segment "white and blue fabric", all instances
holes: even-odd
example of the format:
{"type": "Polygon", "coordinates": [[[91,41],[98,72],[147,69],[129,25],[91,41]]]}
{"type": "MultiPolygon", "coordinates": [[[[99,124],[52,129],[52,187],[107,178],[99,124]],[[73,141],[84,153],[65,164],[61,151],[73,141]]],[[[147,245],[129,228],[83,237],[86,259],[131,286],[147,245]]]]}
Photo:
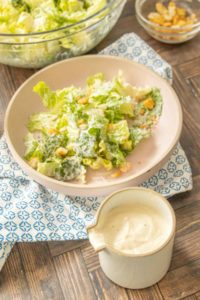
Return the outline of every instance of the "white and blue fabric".
{"type": "MultiPolygon", "coordinates": [[[[0,141],[0,268],[2,267],[15,242],[56,241],[87,239],[86,227],[94,218],[95,214],[103,198],[91,197],[71,197],[55,192],[40,185],[27,176],[17,163],[14,160],[3,136],[0,141]]],[[[153,189],[168,197],[192,189],[192,178],[190,166],[183,150],[179,144],[174,151],[169,161],[153,176],[148,180],[142,184],[142,186],[153,189]]],[[[131,33],[125,35],[113,44],[101,52],[101,54],[123,56],[136,61],[149,67],[171,82],[172,80],[172,72],[171,68],[160,56],[135,34],[131,33]]]]}

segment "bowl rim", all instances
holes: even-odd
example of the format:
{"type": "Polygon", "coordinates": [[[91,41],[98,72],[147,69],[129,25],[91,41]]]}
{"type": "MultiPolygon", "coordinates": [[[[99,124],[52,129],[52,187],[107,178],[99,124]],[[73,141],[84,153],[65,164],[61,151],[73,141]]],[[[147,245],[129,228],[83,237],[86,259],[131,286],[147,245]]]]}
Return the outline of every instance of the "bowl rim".
{"type": "Polygon", "coordinates": [[[77,183],[66,182],[57,180],[51,177],[46,176],[33,169],[18,153],[15,149],[9,136],[8,125],[9,114],[16,97],[21,91],[27,83],[28,83],[36,76],[51,69],[60,64],[67,63],[68,61],[90,59],[108,59],[117,60],[126,63],[132,64],[133,67],[141,68],[144,72],[147,71],[153,76],[164,82],[168,87],[172,93],[177,106],[179,118],[179,125],[175,136],[171,143],[167,147],[162,156],[151,166],[142,170],[135,175],[131,175],[116,182],[109,182],[101,183],[101,188],[106,187],[110,187],[117,186],[120,184],[127,183],[136,178],[138,178],[143,174],[148,173],[153,167],[157,166],[160,162],[164,160],[167,155],[174,149],[174,147],[178,142],[182,129],[183,117],[181,105],[178,97],[176,93],[169,83],[163,78],[153,71],[145,66],[129,59],[122,57],[118,56],[104,55],[97,55],[86,55],[68,59],[58,62],[46,67],[39,71],[35,73],[24,82],[17,90],[12,97],[9,103],[5,114],[4,125],[4,134],[10,150],[14,158],[24,170],[28,169],[29,171],[30,177],[39,178],[35,181],[41,182],[47,181],[53,185],[55,184],[58,186],[68,188],[66,187],[73,188],[88,189],[92,190],[96,188],[99,188],[99,184],[94,184],[90,185],[77,183]]]}
{"type": "Polygon", "coordinates": [[[118,8],[117,7],[124,2],[126,2],[126,0],[110,0],[106,5],[105,7],[104,7],[100,10],[90,16],[87,17],[73,24],[68,25],[54,29],[45,31],[38,32],[34,32],[22,34],[0,33],[0,37],[25,37],[40,36],[46,34],[48,34],[60,31],[67,29],[70,29],[85,22],[90,20],[94,17],[97,17],[102,13],[108,9],[109,9],[109,13],[112,9],[118,8]]]}
{"type": "Polygon", "coordinates": [[[186,34],[187,32],[181,32],[177,32],[177,30],[185,30],[190,29],[190,31],[188,31],[189,34],[192,30],[193,30],[197,28],[200,30],[200,21],[197,22],[191,25],[183,26],[180,28],[173,28],[159,25],[154,23],[150,21],[142,15],[140,9],[144,3],[146,1],[144,0],[136,0],[135,2],[135,6],[136,16],[142,20],[145,24],[149,26],[153,26],[155,28],[153,28],[154,30],[158,29],[163,30],[170,30],[170,32],[162,33],[163,34],[186,34]]]}

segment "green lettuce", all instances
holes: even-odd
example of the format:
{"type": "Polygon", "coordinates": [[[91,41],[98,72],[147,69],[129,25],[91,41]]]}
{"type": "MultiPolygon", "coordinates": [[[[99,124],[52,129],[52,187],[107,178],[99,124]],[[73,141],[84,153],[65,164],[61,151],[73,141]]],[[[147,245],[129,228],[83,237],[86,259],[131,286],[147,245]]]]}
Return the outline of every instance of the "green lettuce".
{"type": "Polygon", "coordinates": [[[103,167],[104,168],[108,171],[112,170],[113,167],[112,162],[106,159],[104,159],[101,157],[96,157],[98,158],[93,159],[95,158],[83,158],[83,163],[84,165],[89,167],[94,170],[97,170],[103,167]]]}
{"type": "Polygon", "coordinates": [[[25,138],[25,141],[24,141],[26,149],[24,157],[25,157],[25,159],[29,161],[30,160],[33,158],[37,158],[39,162],[43,160],[43,151],[42,146],[39,140],[34,137],[33,134],[29,133],[28,133],[25,138]]]}
{"type": "MultiPolygon", "coordinates": [[[[102,168],[108,171],[118,168],[125,173],[126,158],[139,143],[150,136],[162,112],[162,97],[158,88],[137,88],[125,82],[120,74],[112,80],[107,81],[103,73],[98,73],[88,78],[86,87],[80,88],[70,86],[59,90],[53,91],[45,82],[40,82],[34,87],[34,91],[39,95],[43,104],[47,111],[30,116],[28,124],[28,128],[29,132],[25,140],[25,148],[26,146],[25,158],[34,169],[43,174],[63,181],[78,180],[85,183],[87,169],[98,170],[102,168]]],[[[54,4],[57,6],[61,5],[62,1],[58,1],[54,4]]],[[[74,2],[74,9],[76,10],[76,2],[74,2]]]]}
{"type": "Polygon", "coordinates": [[[39,95],[42,99],[43,105],[49,109],[52,109],[55,105],[57,100],[56,93],[51,90],[47,85],[45,82],[41,81],[39,83],[34,86],[33,91],[39,95]]]}
{"type": "Polygon", "coordinates": [[[150,136],[151,132],[151,130],[149,129],[141,128],[137,127],[133,127],[131,128],[130,129],[130,136],[134,147],[135,147],[144,139],[148,138],[150,136]]]}
{"type": "Polygon", "coordinates": [[[77,177],[82,177],[83,182],[84,180],[85,168],[81,164],[81,160],[77,157],[71,157],[63,160],[60,164],[59,169],[58,167],[55,171],[55,178],[59,180],[66,181],[70,180],[77,179],[77,177]]]}
{"type": "Polygon", "coordinates": [[[49,113],[41,113],[37,114],[33,114],[29,119],[28,126],[29,131],[32,132],[38,131],[47,132],[45,131],[51,128],[55,128],[56,127],[57,117],[56,115],[49,113]]]}
{"type": "Polygon", "coordinates": [[[130,135],[128,124],[126,120],[122,120],[114,124],[110,124],[108,131],[108,140],[113,143],[120,144],[124,144],[128,139],[130,135]]]}
{"type": "Polygon", "coordinates": [[[38,163],[37,171],[44,175],[45,175],[49,177],[55,177],[56,175],[56,169],[57,171],[60,167],[60,162],[58,161],[48,161],[46,162],[38,163]]]}
{"type": "Polygon", "coordinates": [[[77,147],[78,154],[82,157],[95,157],[97,156],[97,152],[96,152],[98,145],[96,138],[97,137],[91,134],[90,135],[88,131],[82,131],[80,135],[78,140],[77,147]]]}

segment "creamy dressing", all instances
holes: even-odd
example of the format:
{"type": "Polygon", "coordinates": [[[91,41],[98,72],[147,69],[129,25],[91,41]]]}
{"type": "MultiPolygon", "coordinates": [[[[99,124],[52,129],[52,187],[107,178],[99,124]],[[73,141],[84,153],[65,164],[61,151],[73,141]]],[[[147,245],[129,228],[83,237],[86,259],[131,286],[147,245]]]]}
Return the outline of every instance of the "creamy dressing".
{"type": "Polygon", "coordinates": [[[166,219],[160,211],[155,208],[146,205],[140,204],[134,204],[112,209],[106,216],[106,221],[99,229],[101,233],[104,237],[105,244],[109,245],[118,250],[127,254],[144,254],[148,252],[152,251],[160,247],[166,240],[169,235],[169,225],[166,219]]]}

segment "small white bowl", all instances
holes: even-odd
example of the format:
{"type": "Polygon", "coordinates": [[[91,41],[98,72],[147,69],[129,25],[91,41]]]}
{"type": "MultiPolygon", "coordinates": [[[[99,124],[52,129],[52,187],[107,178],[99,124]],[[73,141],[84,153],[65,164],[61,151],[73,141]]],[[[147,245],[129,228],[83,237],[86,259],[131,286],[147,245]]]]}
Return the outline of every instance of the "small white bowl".
{"type": "Polygon", "coordinates": [[[47,187],[62,193],[70,195],[80,195],[84,196],[99,195],[104,196],[120,188],[137,185],[151,176],[167,161],[179,139],[182,127],[182,112],[178,97],[167,81],[146,67],[135,62],[123,58],[110,56],[91,55],[71,59],[60,62],[50,66],[38,72],[28,79],[17,91],[12,98],[8,106],[5,118],[4,130],[6,139],[10,150],[14,158],[29,176],[41,184],[47,187]],[[98,72],[103,72],[108,80],[113,78],[117,74],[120,69],[123,72],[125,79],[133,85],[138,86],[150,86],[160,88],[164,103],[162,115],[151,137],[145,140],[128,156],[128,160],[133,167],[130,171],[117,178],[111,178],[106,171],[88,171],[87,184],[81,184],[70,182],[63,182],[43,175],[31,168],[23,158],[25,150],[24,142],[24,138],[27,133],[27,127],[28,119],[31,114],[42,112],[44,108],[38,95],[33,92],[33,86],[41,80],[46,82],[53,89],[61,89],[69,85],[84,86],[87,77],[98,72]]]}

